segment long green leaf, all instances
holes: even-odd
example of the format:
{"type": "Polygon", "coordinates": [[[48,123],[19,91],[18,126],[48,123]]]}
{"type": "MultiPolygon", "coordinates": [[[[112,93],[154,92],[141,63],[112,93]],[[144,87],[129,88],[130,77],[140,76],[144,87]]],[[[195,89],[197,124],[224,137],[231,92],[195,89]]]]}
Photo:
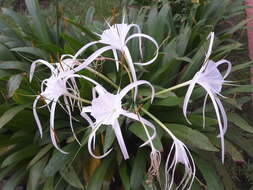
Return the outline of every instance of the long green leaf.
{"type": "Polygon", "coordinates": [[[217,149],[204,134],[196,130],[194,130],[186,126],[177,124],[166,124],[167,127],[180,139],[187,145],[190,145],[194,147],[198,148],[202,150],[211,151],[218,151],[217,149]]]}
{"type": "Polygon", "coordinates": [[[32,190],[36,190],[38,189],[39,181],[40,183],[41,174],[48,160],[48,157],[45,157],[39,161],[34,165],[30,168],[29,176],[28,180],[27,189],[32,190]]]}
{"type": "Polygon", "coordinates": [[[84,187],[79,178],[77,174],[72,166],[70,166],[65,168],[64,168],[61,170],[60,171],[61,176],[63,177],[65,181],[67,181],[70,185],[79,189],[84,189],[84,187]]]}
{"type": "Polygon", "coordinates": [[[15,188],[19,183],[22,179],[26,173],[27,172],[24,168],[20,168],[19,170],[14,173],[8,181],[3,187],[2,190],[14,190],[15,188]]]}
{"type": "Polygon", "coordinates": [[[228,120],[232,122],[234,124],[239,127],[243,130],[250,133],[253,133],[253,127],[245,120],[239,115],[235,113],[228,113],[227,116],[228,116],[228,120]]]}
{"type": "Polygon", "coordinates": [[[32,156],[37,152],[38,148],[36,145],[30,145],[22,149],[15,152],[7,157],[3,162],[1,166],[1,167],[5,167],[14,163],[16,163],[22,161],[24,159],[28,158],[32,156]]]}
{"type": "Polygon", "coordinates": [[[65,22],[66,21],[80,29],[81,31],[88,35],[91,39],[96,40],[100,39],[99,38],[95,33],[91,32],[88,28],[77,23],[67,18],[65,18],[65,22]]]}
{"type": "Polygon", "coordinates": [[[30,68],[30,65],[24,62],[16,61],[4,61],[0,62],[0,69],[4,69],[5,71],[5,69],[25,71],[28,72],[30,68]]]}
{"type": "Polygon", "coordinates": [[[77,150],[78,150],[76,145],[74,144],[70,144],[63,148],[64,152],[65,151],[69,153],[70,154],[62,154],[61,152],[57,151],[52,156],[44,170],[43,173],[46,177],[50,177],[54,176],[56,172],[57,172],[68,164],[73,158],[77,150]]]}
{"type": "Polygon", "coordinates": [[[134,161],[130,178],[130,185],[131,189],[136,190],[142,189],[141,188],[144,177],[146,169],[146,164],[148,157],[148,156],[144,150],[138,150],[138,151],[134,159],[134,161]]]}
{"type": "Polygon", "coordinates": [[[36,31],[40,38],[42,42],[49,43],[51,42],[50,37],[49,29],[48,28],[47,24],[45,20],[46,17],[42,15],[41,10],[39,7],[39,4],[37,0],[26,0],[26,6],[33,20],[33,23],[35,27],[36,31]]]}
{"type": "Polygon", "coordinates": [[[103,184],[104,180],[104,179],[109,168],[111,163],[112,163],[114,156],[115,155],[111,154],[104,159],[103,159],[101,163],[96,170],[92,176],[88,184],[87,190],[100,190],[103,184]]]}
{"type": "Polygon", "coordinates": [[[12,48],[11,51],[23,53],[27,53],[43,59],[48,60],[49,58],[48,54],[44,51],[38,48],[34,47],[19,47],[15,48],[12,48]]]}
{"type": "Polygon", "coordinates": [[[15,117],[18,113],[31,105],[30,102],[29,104],[21,105],[14,107],[5,112],[0,118],[0,129],[15,117]]]}

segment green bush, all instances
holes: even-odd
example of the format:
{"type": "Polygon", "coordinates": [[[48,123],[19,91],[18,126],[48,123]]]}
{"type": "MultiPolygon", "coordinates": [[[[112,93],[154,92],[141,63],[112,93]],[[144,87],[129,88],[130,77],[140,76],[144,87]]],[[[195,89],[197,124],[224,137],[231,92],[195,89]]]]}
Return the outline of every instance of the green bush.
{"type": "MultiPolygon", "coordinates": [[[[163,153],[160,168],[160,178],[152,178],[148,175],[149,157],[150,147],[138,148],[146,138],[145,130],[136,122],[131,123],[127,120],[121,119],[121,126],[130,156],[130,160],[124,160],[111,128],[105,126],[97,132],[97,143],[96,152],[103,154],[111,145],[115,148],[106,158],[99,160],[93,158],[88,154],[87,143],[90,129],[81,117],[77,107],[73,113],[73,117],[80,122],[74,121],[74,126],[77,136],[81,141],[81,147],[75,140],[69,126],[69,117],[62,109],[57,108],[55,123],[55,133],[62,148],[70,154],[63,154],[53,147],[50,137],[50,126],[49,115],[46,109],[38,109],[38,113],[43,125],[43,138],[41,139],[33,116],[32,105],[35,97],[40,94],[41,81],[50,76],[47,68],[41,67],[37,68],[32,83],[28,82],[31,63],[38,59],[43,59],[49,62],[59,62],[61,54],[73,54],[85,44],[98,38],[93,32],[99,33],[108,27],[101,16],[96,16],[94,7],[87,8],[86,15],[77,16],[73,13],[68,12],[66,17],[64,10],[64,3],[56,3],[50,10],[45,12],[40,9],[37,0],[26,0],[28,15],[22,15],[9,9],[2,9],[2,16],[0,22],[0,84],[1,90],[0,103],[0,111],[2,115],[0,119],[0,180],[4,179],[8,180],[2,190],[13,190],[17,184],[24,184],[29,189],[56,189],[87,189],[91,190],[106,189],[164,189],[164,165],[172,143],[171,139],[154,120],[158,134],[154,141],[156,148],[163,153]]],[[[159,55],[154,64],[143,67],[136,67],[138,79],[150,81],[158,91],[164,90],[191,79],[203,64],[209,43],[206,39],[210,32],[215,31],[215,39],[213,51],[211,57],[215,62],[223,58],[229,59],[234,52],[239,52],[245,47],[233,37],[239,32],[245,28],[245,19],[231,27],[224,27],[224,23],[235,16],[243,14],[245,8],[242,0],[237,0],[232,3],[227,0],[222,1],[218,0],[202,1],[196,3],[180,0],[166,0],[158,2],[135,1],[125,5],[126,17],[126,22],[138,24],[141,28],[142,32],[151,36],[159,43],[159,55]]],[[[244,105],[250,101],[249,95],[253,90],[252,85],[240,85],[234,87],[226,86],[221,93],[228,97],[222,100],[226,108],[230,127],[225,136],[225,164],[221,163],[220,154],[219,131],[215,113],[211,101],[206,106],[206,124],[204,129],[202,122],[202,108],[205,91],[199,87],[195,89],[191,99],[189,119],[193,125],[188,124],[183,116],[182,105],[187,88],[171,90],[155,99],[153,105],[138,98],[135,106],[129,97],[125,106],[138,107],[142,117],[150,119],[145,109],[149,111],[180,139],[190,150],[195,162],[197,171],[192,190],[200,189],[231,190],[241,188],[239,182],[236,178],[237,166],[238,162],[246,162],[253,158],[253,150],[251,146],[253,129],[244,112],[244,105]]],[[[93,63],[93,69],[79,72],[97,81],[111,91],[116,92],[115,83],[123,88],[129,83],[127,72],[121,68],[119,73],[115,72],[115,67],[111,60],[104,60],[93,63]]],[[[81,79],[78,83],[82,97],[91,100],[91,94],[87,94],[93,87],[81,79]]],[[[233,65],[232,73],[249,68],[253,64],[246,59],[233,65]]],[[[154,56],[155,49],[149,43],[145,43],[143,55],[148,59],[154,56]]],[[[107,21],[113,23],[122,21],[122,12],[120,7],[118,13],[114,15],[107,21]]],[[[140,88],[138,93],[142,96],[147,96],[151,93],[145,88],[140,88]]],[[[184,167],[178,169],[175,183],[179,183],[184,167]]],[[[140,59],[139,52],[131,51],[132,56],[136,60],[140,59]]],[[[135,49],[139,45],[133,41],[129,44],[130,50],[135,49]]],[[[93,52],[89,50],[83,57],[89,56],[93,52]]],[[[106,56],[112,56],[108,52],[106,56]]]]}

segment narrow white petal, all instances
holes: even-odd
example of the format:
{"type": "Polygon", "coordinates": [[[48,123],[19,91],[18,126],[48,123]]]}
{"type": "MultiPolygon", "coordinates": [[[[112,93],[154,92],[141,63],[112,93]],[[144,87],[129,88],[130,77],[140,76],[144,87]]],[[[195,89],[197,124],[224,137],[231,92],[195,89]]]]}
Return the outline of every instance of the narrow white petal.
{"type": "Polygon", "coordinates": [[[211,38],[210,39],[209,46],[208,50],[206,54],[206,57],[204,63],[204,67],[206,65],[207,61],[209,58],[212,52],[212,50],[214,39],[214,32],[212,32],[208,35],[207,39],[211,38]]]}
{"type": "Polygon", "coordinates": [[[101,48],[97,50],[92,54],[80,65],[73,69],[74,72],[77,72],[83,69],[93,62],[94,60],[105,52],[109,50],[114,49],[112,46],[107,46],[102,48],[101,48]]]}
{"type": "Polygon", "coordinates": [[[81,112],[81,116],[88,122],[91,128],[95,128],[95,125],[88,115],[84,112],[81,112]]]}
{"type": "Polygon", "coordinates": [[[122,134],[119,123],[118,124],[118,120],[115,120],[115,122],[113,126],[112,126],[114,130],[116,137],[122,153],[124,157],[125,160],[129,159],[129,155],[127,150],[126,147],[122,134]]]}
{"type": "Polygon", "coordinates": [[[75,57],[73,55],[69,54],[65,54],[61,55],[60,61],[61,60],[62,61],[63,60],[67,57],[69,57],[73,59],[75,57]]]}
{"type": "Polygon", "coordinates": [[[76,74],[72,74],[70,75],[64,79],[67,80],[70,78],[74,78],[77,77],[78,78],[82,78],[94,84],[94,85],[101,86],[101,85],[94,80],[88,77],[82,75],[76,74]]]}
{"type": "Polygon", "coordinates": [[[41,122],[40,121],[36,110],[37,108],[36,107],[37,103],[40,98],[40,96],[37,96],[33,103],[33,114],[39,130],[41,138],[42,138],[43,133],[42,130],[41,122]]]}
{"type": "Polygon", "coordinates": [[[59,148],[56,141],[54,130],[54,122],[55,112],[57,99],[56,99],[54,100],[53,101],[51,106],[50,119],[50,132],[52,143],[55,147],[58,150],[64,154],[68,154],[68,153],[59,148]]]}
{"type": "Polygon", "coordinates": [[[203,128],[205,128],[205,120],[206,122],[205,117],[205,111],[206,105],[208,94],[206,94],[204,100],[202,112],[203,120],[203,128]]]}
{"type": "Polygon", "coordinates": [[[154,62],[158,56],[159,52],[158,49],[159,51],[159,47],[157,43],[154,38],[151,37],[145,34],[134,34],[130,36],[129,36],[126,41],[126,43],[130,40],[137,37],[147,38],[148,39],[156,46],[156,50],[155,55],[152,59],[146,62],[141,63],[135,62],[133,63],[136,65],[140,65],[145,66],[143,65],[148,65],[154,62]]]}
{"type": "Polygon", "coordinates": [[[75,139],[80,146],[81,144],[76,135],[73,127],[72,117],[71,110],[69,104],[69,103],[66,96],[64,96],[64,100],[69,116],[69,120],[72,133],[75,139]]]}
{"type": "MultiPolygon", "coordinates": [[[[142,60],[143,58],[142,45],[142,40],[140,35],[139,40],[139,49],[141,57],[142,60]]],[[[139,26],[140,25],[135,24],[131,24],[129,25],[131,29],[131,27],[136,27],[138,33],[141,34],[141,30],[139,26]]]]}
{"type": "Polygon", "coordinates": [[[187,109],[190,98],[194,88],[198,78],[197,75],[196,77],[197,73],[192,80],[191,79],[190,84],[187,91],[184,99],[183,108],[183,113],[188,123],[191,124],[191,123],[188,118],[187,115],[187,109]]]}
{"type": "Polygon", "coordinates": [[[215,96],[209,88],[210,87],[207,87],[203,86],[207,92],[212,101],[216,114],[218,122],[220,132],[221,144],[222,159],[222,163],[224,163],[224,156],[225,152],[224,147],[224,133],[222,124],[219,110],[216,100],[215,96]]]}
{"type": "Polygon", "coordinates": [[[95,155],[92,150],[93,139],[96,135],[96,132],[99,128],[99,126],[96,126],[96,128],[92,130],[91,134],[89,135],[88,144],[88,150],[89,152],[94,158],[101,159],[107,156],[112,150],[112,149],[109,150],[104,154],[100,156],[95,155]]]}
{"type": "Polygon", "coordinates": [[[114,58],[115,60],[117,72],[119,69],[119,64],[118,55],[116,49],[111,50],[113,51],[114,58]]]}
{"type": "Polygon", "coordinates": [[[80,49],[78,51],[73,57],[73,59],[77,59],[78,56],[82,54],[85,50],[91,46],[96,44],[100,42],[96,41],[93,41],[95,42],[91,42],[85,45],[80,49]]]}
{"type": "Polygon", "coordinates": [[[228,128],[227,124],[228,122],[226,112],[221,102],[217,96],[216,98],[215,98],[219,108],[222,115],[223,127],[223,134],[225,134],[227,130],[227,126],[228,128]]]}
{"type": "MultiPolygon", "coordinates": [[[[125,46],[123,50],[123,53],[128,64],[130,71],[132,75],[133,82],[136,82],[137,80],[137,78],[134,66],[131,55],[128,48],[125,46]]],[[[137,85],[135,88],[134,96],[134,100],[136,100],[137,95],[138,91],[137,85]]]]}
{"type": "Polygon", "coordinates": [[[120,91],[119,95],[121,99],[128,93],[131,89],[143,84],[146,84],[150,86],[152,92],[151,97],[151,102],[152,102],[154,97],[155,91],[153,86],[148,81],[142,80],[138,80],[140,81],[133,82],[128,85],[120,91]]]}
{"type": "Polygon", "coordinates": [[[216,64],[216,68],[217,67],[222,64],[226,63],[227,65],[227,69],[225,75],[223,77],[224,80],[230,73],[232,68],[232,66],[231,62],[228,61],[223,59],[224,60],[221,60],[215,63],[216,64]]]}
{"type": "Polygon", "coordinates": [[[35,61],[31,64],[29,77],[30,83],[31,81],[32,80],[36,65],[38,64],[42,64],[47,66],[51,71],[52,75],[53,74],[55,69],[51,64],[46,61],[40,59],[35,61]]]}

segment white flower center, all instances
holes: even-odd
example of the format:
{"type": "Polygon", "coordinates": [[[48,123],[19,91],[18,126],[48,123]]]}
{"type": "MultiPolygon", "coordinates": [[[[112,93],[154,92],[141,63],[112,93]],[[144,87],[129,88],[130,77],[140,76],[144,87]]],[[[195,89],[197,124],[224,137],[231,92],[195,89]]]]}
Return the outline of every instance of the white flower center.
{"type": "Polygon", "coordinates": [[[125,46],[125,41],[128,33],[131,27],[129,25],[125,24],[116,24],[112,26],[111,25],[109,29],[103,31],[100,42],[103,43],[110,45],[117,49],[123,49],[121,48],[125,46]]]}
{"type": "Polygon", "coordinates": [[[203,73],[200,73],[200,75],[199,82],[205,85],[211,86],[209,87],[216,92],[221,92],[222,86],[222,85],[224,82],[223,76],[221,74],[214,62],[210,60],[208,63],[207,67],[203,73]]]}
{"type": "Polygon", "coordinates": [[[107,125],[113,125],[115,121],[119,116],[121,113],[122,109],[121,100],[119,96],[111,94],[112,93],[107,93],[103,94],[100,94],[98,98],[94,98],[92,101],[91,111],[91,115],[95,118],[97,123],[99,123],[107,125]]]}
{"type": "Polygon", "coordinates": [[[46,103],[49,103],[55,99],[59,98],[62,95],[67,92],[66,88],[65,83],[61,78],[52,76],[46,81],[46,88],[41,94],[45,99],[46,103]]]}

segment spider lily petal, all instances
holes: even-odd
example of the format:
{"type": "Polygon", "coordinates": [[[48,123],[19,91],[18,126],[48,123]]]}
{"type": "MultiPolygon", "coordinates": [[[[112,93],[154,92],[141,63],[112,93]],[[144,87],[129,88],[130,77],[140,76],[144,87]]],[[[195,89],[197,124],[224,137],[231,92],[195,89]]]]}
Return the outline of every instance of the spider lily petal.
{"type": "MultiPolygon", "coordinates": [[[[94,118],[96,123],[91,134],[90,134],[88,142],[88,147],[90,154],[96,158],[102,158],[108,154],[111,150],[101,156],[97,156],[93,154],[91,146],[93,141],[93,148],[94,146],[96,132],[100,126],[105,125],[111,125],[114,131],[119,145],[122,153],[124,157],[124,159],[128,159],[129,157],[119,124],[118,119],[120,115],[123,115],[130,118],[141,122],[148,126],[154,130],[154,132],[151,139],[155,138],[156,132],[154,125],[145,119],[141,117],[136,114],[128,112],[122,108],[122,100],[124,97],[131,89],[143,84],[147,84],[151,86],[152,92],[152,97],[154,94],[154,90],[152,86],[149,82],[145,81],[138,81],[130,84],[123,89],[117,94],[115,95],[108,92],[100,85],[95,86],[95,90],[98,94],[97,98],[94,93],[91,106],[83,107],[81,114],[82,115],[86,113],[90,113],[94,118]]],[[[142,146],[146,145],[150,141],[146,141],[142,146]]]]}
{"type": "Polygon", "coordinates": [[[80,65],[73,69],[74,72],[77,72],[83,69],[93,62],[95,59],[105,52],[109,50],[111,50],[114,48],[111,46],[105,46],[107,47],[103,47],[99,49],[92,54],[80,65]]]}
{"type": "Polygon", "coordinates": [[[224,135],[227,129],[227,118],[225,110],[221,102],[218,97],[219,96],[217,95],[222,96],[220,93],[222,89],[222,84],[226,83],[225,79],[231,71],[231,67],[232,67],[230,62],[226,60],[221,60],[217,62],[210,60],[209,59],[213,42],[214,34],[212,33],[209,35],[211,36],[211,40],[209,48],[204,65],[201,67],[200,71],[197,72],[191,81],[189,87],[185,96],[183,107],[183,113],[187,121],[190,123],[190,122],[187,117],[187,108],[189,101],[191,95],[193,91],[195,85],[198,84],[203,87],[206,91],[207,93],[204,100],[203,111],[203,127],[205,124],[205,113],[206,101],[208,96],[210,97],[215,110],[216,115],[218,122],[220,133],[219,137],[221,138],[222,160],[223,163],[224,161],[224,135]],[[217,67],[223,64],[227,64],[227,69],[224,75],[223,77],[221,73],[217,67]]]}
{"type": "Polygon", "coordinates": [[[29,77],[30,83],[33,77],[34,72],[37,64],[41,64],[46,65],[50,70],[52,75],[54,73],[55,69],[53,66],[54,65],[52,65],[46,61],[39,59],[41,60],[37,60],[33,62],[30,69],[30,73],[29,77]]]}
{"type": "Polygon", "coordinates": [[[137,65],[141,65],[143,66],[148,65],[154,62],[158,56],[158,51],[159,47],[157,43],[153,37],[152,39],[152,37],[145,34],[134,34],[130,36],[129,36],[126,41],[126,43],[130,40],[137,37],[140,38],[145,38],[149,40],[155,45],[156,49],[156,51],[154,57],[150,60],[146,62],[142,63],[136,62],[133,63],[137,65]]]}
{"type": "Polygon", "coordinates": [[[43,135],[41,122],[40,122],[36,109],[36,107],[38,100],[42,97],[38,96],[37,96],[34,101],[33,104],[33,114],[39,130],[41,138],[42,138],[43,135]]]}
{"type": "Polygon", "coordinates": [[[174,136],[174,138],[172,135],[172,137],[174,141],[173,143],[167,159],[166,162],[165,168],[166,180],[166,184],[165,189],[171,190],[169,189],[171,189],[174,182],[175,172],[178,164],[183,164],[184,166],[184,174],[179,184],[176,189],[180,189],[182,190],[186,189],[188,190],[191,188],[195,175],[196,170],[194,162],[189,150],[188,149],[181,141],[174,136]],[[172,156],[173,151],[174,152],[174,156],[172,158],[172,156]]]}
{"type": "MultiPolygon", "coordinates": [[[[75,63],[73,59],[62,59],[60,63],[56,63],[55,67],[51,64],[47,62],[42,60],[38,60],[34,62],[31,67],[30,78],[31,80],[37,63],[41,63],[45,65],[50,68],[52,74],[49,78],[42,81],[41,86],[41,94],[37,96],[33,104],[33,111],[34,117],[38,126],[41,137],[42,137],[42,127],[36,110],[36,106],[39,99],[42,98],[44,99],[48,108],[50,112],[50,133],[53,145],[60,151],[63,153],[66,153],[59,148],[55,137],[54,126],[54,122],[55,112],[56,106],[60,97],[63,96],[64,102],[66,107],[65,111],[68,113],[70,121],[70,126],[73,133],[74,137],[77,141],[80,145],[80,143],[76,136],[74,132],[72,120],[72,116],[70,106],[74,104],[68,101],[69,97],[70,101],[73,96],[81,97],[79,95],[79,91],[75,82],[74,78],[78,77],[79,78],[83,78],[96,85],[99,84],[95,81],[87,77],[75,74],[73,74],[72,69],[75,63]],[[69,84],[69,78],[72,81],[69,84]],[[66,65],[59,65],[64,64],[66,65]]],[[[89,119],[86,116],[85,119],[89,119]]]]}
{"type": "MultiPolygon", "coordinates": [[[[100,40],[98,41],[93,42],[89,43],[84,46],[78,51],[74,57],[75,60],[79,55],[81,55],[87,48],[98,43],[108,45],[104,47],[99,49],[91,55],[79,66],[74,69],[75,73],[81,70],[91,63],[92,62],[99,56],[103,53],[109,50],[112,50],[114,57],[116,65],[117,71],[119,67],[119,62],[118,57],[117,50],[120,51],[125,58],[128,65],[130,69],[133,81],[136,82],[137,80],[136,72],[135,71],[134,64],[139,65],[146,65],[150,64],[154,62],[158,55],[158,45],[156,41],[151,37],[147,35],[143,34],[140,33],[140,29],[138,25],[132,24],[127,25],[129,24],[121,23],[123,24],[115,24],[111,26],[108,24],[109,25],[109,29],[104,30],[102,34],[101,35],[97,34],[100,36],[100,40]],[[149,40],[154,44],[156,48],[156,52],[154,58],[151,59],[151,60],[144,63],[134,63],[132,59],[131,55],[127,46],[128,41],[134,38],[139,38],[139,49],[141,56],[142,57],[143,57],[141,45],[141,38],[145,38],[149,40]],[[131,35],[127,37],[129,32],[132,27],[136,27],[138,32],[138,33],[131,35]]],[[[134,99],[136,99],[137,93],[137,86],[135,89],[135,94],[134,99]]]]}
{"type": "Polygon", "coordinates": [[[206,57],[204,63],[208,63],[206,62],[208,61],[211,54],[214,41],[214,32],[212,32],[208,35],[207,39],[210,39],[209,47],[207,53],[206,52],[206,57]]]}
{"type": "Polygon", "coordinates": [[[150,86],[152,94],[151,95],[151,102],[153,101],[155,93],[155,91],[152,85],[148,81],[141,80],[131,83],[125,87],[125,88],[121,90],[119,94],[122,99],[131,89],[136,87],[137,86],[144,84],[148,84],[146,85],[150,86]]]}
{"type": "Polygon", "coordinates": [[[115,120],[115,122],[113,126],[113,127],[115,134],[116,137],[121,150],[124,158],[127,159],[129,158],[128,152],[126,148],[126,147],[121,131],[120,126],[118,120],[115,120]]]}

